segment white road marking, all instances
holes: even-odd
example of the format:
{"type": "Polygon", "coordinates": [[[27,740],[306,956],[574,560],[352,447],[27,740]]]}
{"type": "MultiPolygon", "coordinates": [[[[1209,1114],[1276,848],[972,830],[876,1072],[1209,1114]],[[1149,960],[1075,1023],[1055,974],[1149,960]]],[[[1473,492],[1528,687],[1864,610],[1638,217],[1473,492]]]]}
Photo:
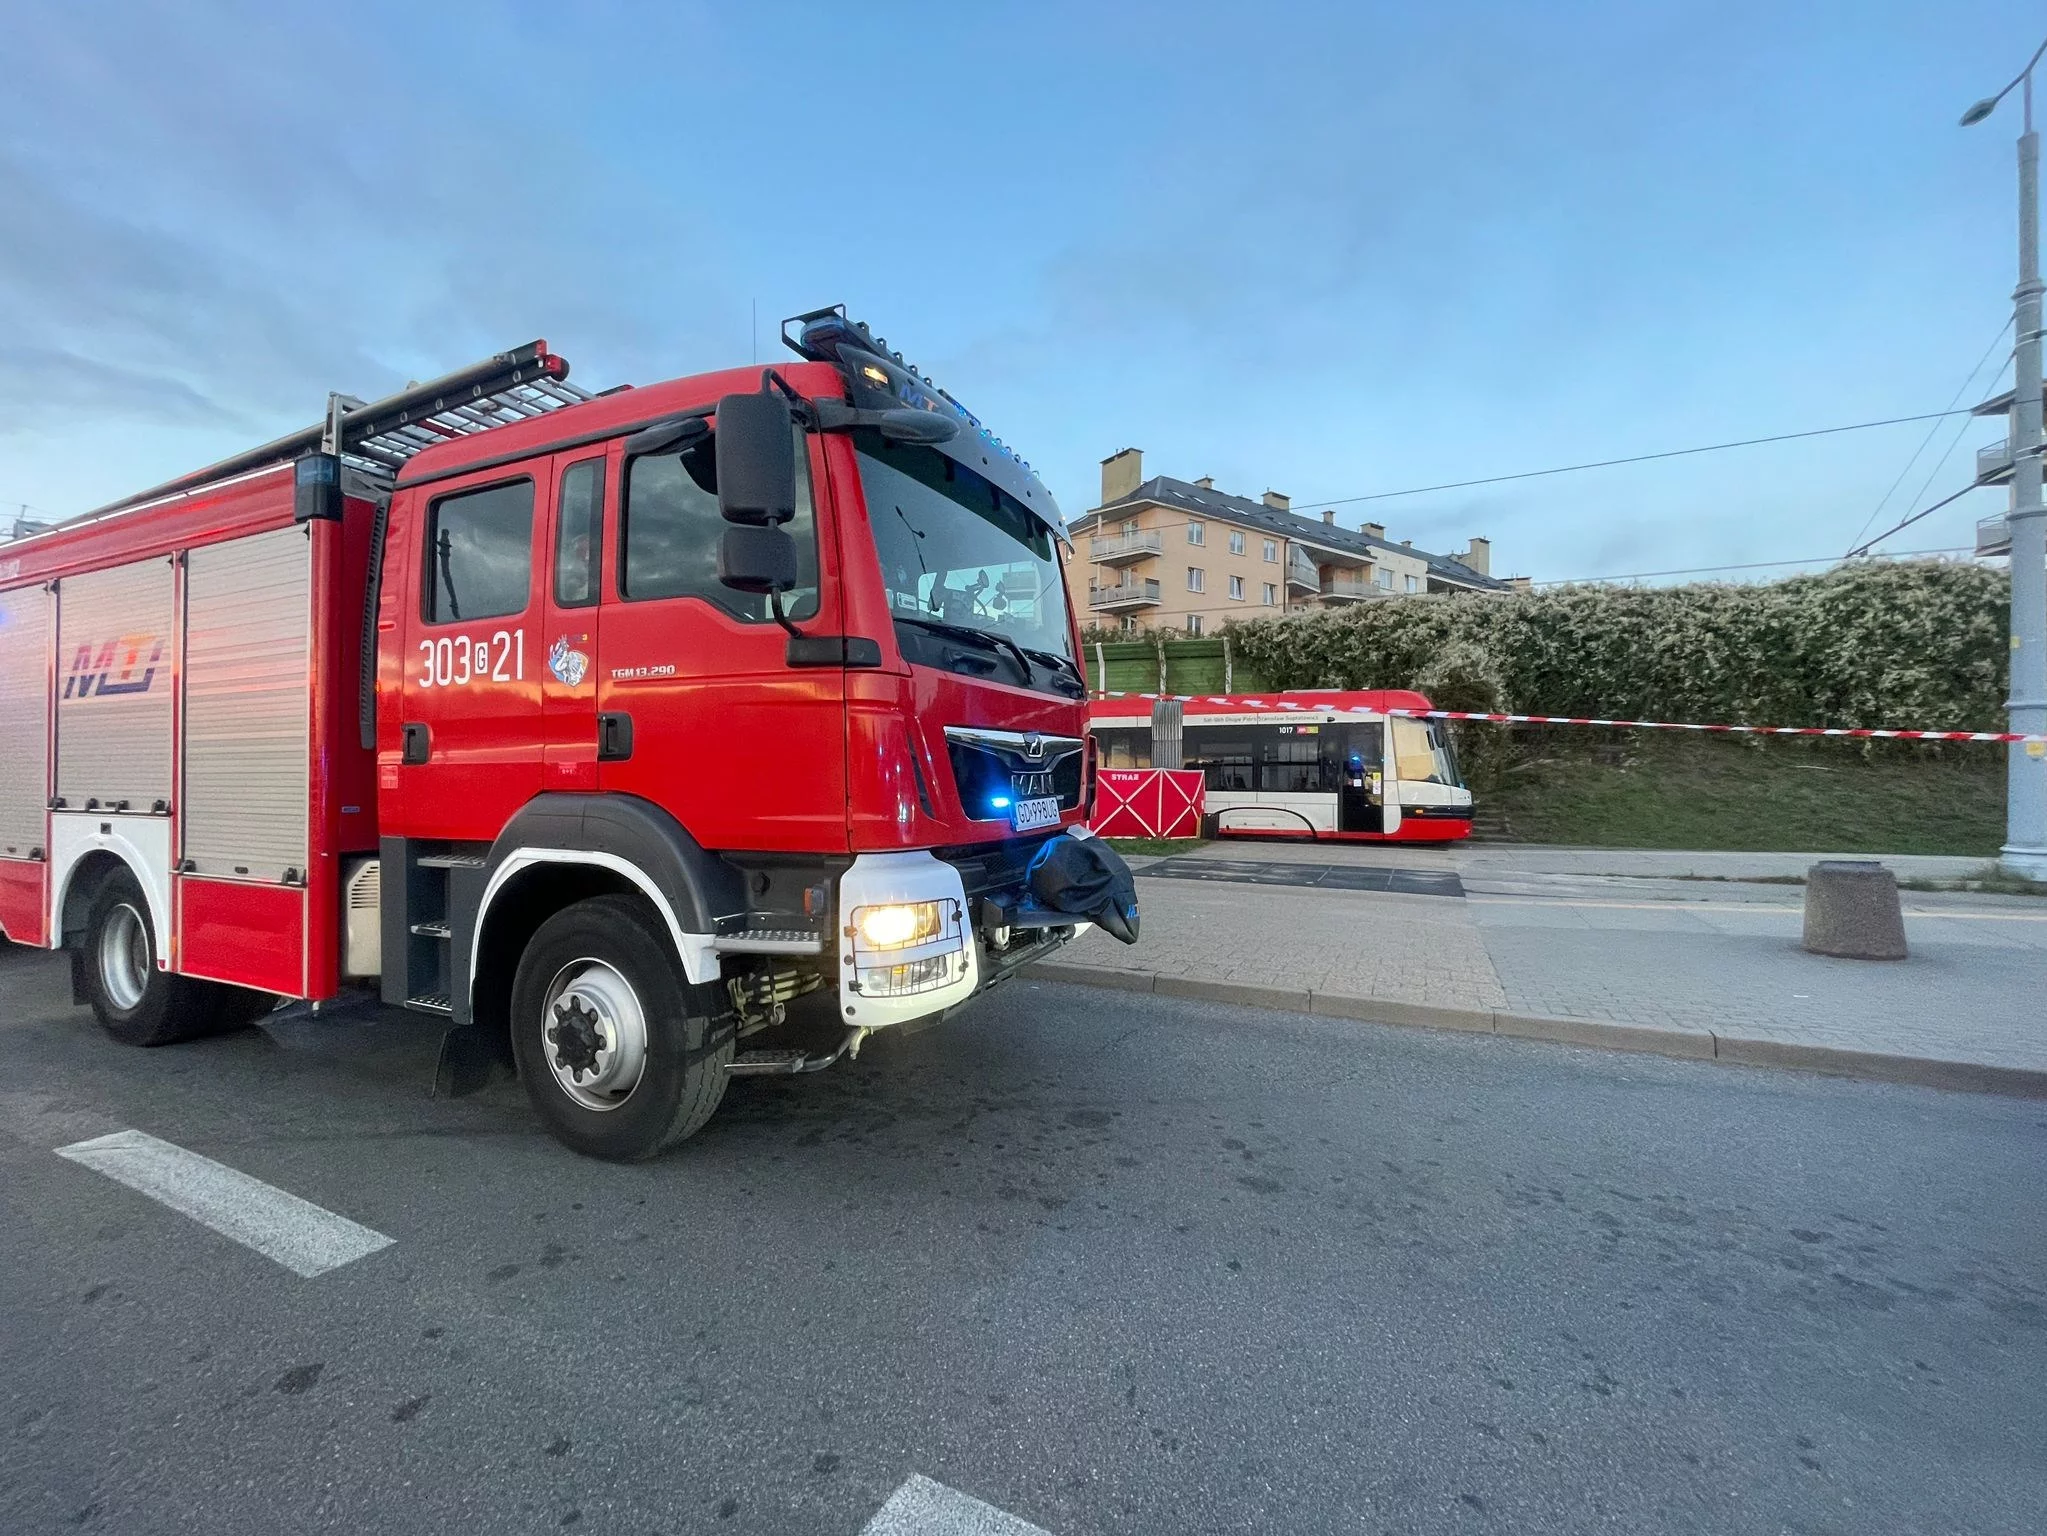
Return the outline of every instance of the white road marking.
{"type": "Polygon", "coordinates": [[[92,1169],[155,1200],[309,1279],[391,1245],[393,1239],[223,1164],[137,1130],[127,1129],[55,1149],[58,1155],[92,1169]]]}
{"type": "Polygon", "coordinates": [[[913,1474],[862,1529],[861,1536],[1050,1536],[1045,1530],[929,1478],[913,1474]]]}

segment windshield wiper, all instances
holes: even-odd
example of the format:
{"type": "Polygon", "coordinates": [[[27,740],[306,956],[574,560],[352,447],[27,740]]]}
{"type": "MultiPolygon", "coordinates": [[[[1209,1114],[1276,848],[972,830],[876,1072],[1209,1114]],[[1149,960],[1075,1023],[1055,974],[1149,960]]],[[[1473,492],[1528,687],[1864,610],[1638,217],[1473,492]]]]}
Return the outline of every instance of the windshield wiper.
{"type": "Polygon", "coordinates": [[[1078,665],[1072,658],[1041,650],[1026,648],[1029,655],[1047,664],[1068,688],[1079,690],[1071,696],[1086,697],[1087,685],[1078,665]],[[1062,675],[1066,672],[1072,672],[1070,681],[1062,675]]]}
{"type": "Polygon", "coordinates": [[[995,648],[1005,649],[1018,660],[1026,688],[1034,682],[1035,672],[1028,652],[1009,637],[996,632],[916,615],[897,613],[893,615],[896,621],[950,637],[995,648]]]}

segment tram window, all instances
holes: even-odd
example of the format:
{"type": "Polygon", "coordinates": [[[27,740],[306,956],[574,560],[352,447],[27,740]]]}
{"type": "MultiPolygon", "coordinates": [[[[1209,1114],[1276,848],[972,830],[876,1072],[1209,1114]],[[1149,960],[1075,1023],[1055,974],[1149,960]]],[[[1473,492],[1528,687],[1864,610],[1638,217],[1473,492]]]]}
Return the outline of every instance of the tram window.
{"type": "Polygon", "coordinates": [[[1446,743],[1430,722],[1405,719],[1395,719],[1390,721],[1399,779],[1405,782],[1456,784],[1456,772],[1446,743]]]}
{"type": "Polygon", "coordinates": [[[1099,767],[1106,769],[1146,769],[1151,767],[1151,733],[1147,727],[1095,729],[1099,767]]]}
{"type": "Polygon", "coordinates": [[[1321,759],[1321,743],[1318,735],[1280,735],[1264,742],[1259,787],[1265,791],[1312,792],[1325,789],[1321,759]]]}
{"type": "Polygon", "coordinates": [[[1248,730],[1198,730],[1190,729],[1183,734],[1183,761],[1186,768],[1203,770],[1206,787],[1212,790],[1250,791],[1254,788],[1253,746],[1248,730]]]}

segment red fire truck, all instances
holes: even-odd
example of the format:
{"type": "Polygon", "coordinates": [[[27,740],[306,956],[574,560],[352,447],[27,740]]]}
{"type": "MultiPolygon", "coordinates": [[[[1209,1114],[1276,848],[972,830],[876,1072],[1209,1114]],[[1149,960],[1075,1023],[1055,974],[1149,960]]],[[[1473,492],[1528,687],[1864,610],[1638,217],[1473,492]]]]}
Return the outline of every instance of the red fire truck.
{"type": "Polygon", "coordinates": [[[1137,920],[1127,872],[1085,829],[1091,786],[1076,626],[1064,595],[1060,514],[1029,466],[870,332],[833,308],[784,325],[797,360],[588,395],[540,342],[376,402],[332,396],[324,423],[0,549],[0,927],[13,942],[71,950],[75,994],[120,1041],[156,1046],[254,1020],[286,998],[318,1006],[360,988],[445,1022],[441,1085],[460,1092],[510,1062],[549,1129],[581,1152],[648,1157],[698,1128],[736,1073],[815,1071],[880,1029],[946,1013],[1095,920],[1128,938],[1137,920]],[[789,1011],[805,995],[827,1038],[790,1045],[789,1011]]]}

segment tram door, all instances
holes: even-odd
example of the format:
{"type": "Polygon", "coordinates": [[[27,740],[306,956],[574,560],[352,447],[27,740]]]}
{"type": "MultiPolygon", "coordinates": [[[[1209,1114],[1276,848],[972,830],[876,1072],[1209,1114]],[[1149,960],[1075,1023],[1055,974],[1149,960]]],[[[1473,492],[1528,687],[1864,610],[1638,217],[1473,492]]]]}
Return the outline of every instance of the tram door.
{"type": "Polygon", "coordinates": [[[1337,831],[1356,833],[1378,833],[1386,831],[1383,759],[1383,725],[1374,722],[1325,724],[1322,758],[1325,782],[1334,784],[1337,796],[1337,831]]]}

